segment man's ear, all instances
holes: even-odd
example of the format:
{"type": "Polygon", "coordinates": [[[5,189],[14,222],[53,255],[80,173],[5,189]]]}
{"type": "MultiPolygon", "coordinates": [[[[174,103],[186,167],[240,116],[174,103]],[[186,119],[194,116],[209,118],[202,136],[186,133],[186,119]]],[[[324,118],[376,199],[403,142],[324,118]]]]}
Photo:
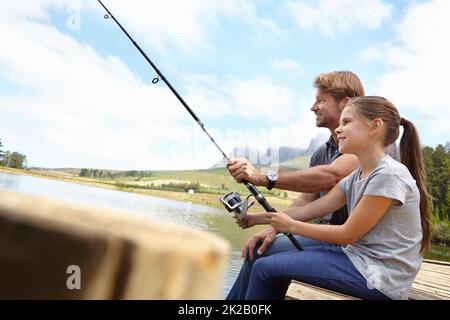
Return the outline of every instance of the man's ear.
{"type": "Polygon", "coordinates": [[[339,110],[341,111],[343,110],[345,105],[350,101],[350,97],[346,97],[342,99],[339,102],[339,110]]]}

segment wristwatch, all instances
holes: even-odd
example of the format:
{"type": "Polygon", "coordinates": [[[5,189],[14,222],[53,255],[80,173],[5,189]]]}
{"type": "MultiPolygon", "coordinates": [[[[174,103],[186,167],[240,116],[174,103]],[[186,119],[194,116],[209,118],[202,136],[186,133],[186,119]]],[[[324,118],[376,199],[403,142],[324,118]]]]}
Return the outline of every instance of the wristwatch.
{"type": "Polygon", "coordinates": [[[268,181],[267,189],[270,190],[275,186],[276,182],[278,179],[278,173],[276,171],[272,170],[266,174],[266,177],[268,181]]]}

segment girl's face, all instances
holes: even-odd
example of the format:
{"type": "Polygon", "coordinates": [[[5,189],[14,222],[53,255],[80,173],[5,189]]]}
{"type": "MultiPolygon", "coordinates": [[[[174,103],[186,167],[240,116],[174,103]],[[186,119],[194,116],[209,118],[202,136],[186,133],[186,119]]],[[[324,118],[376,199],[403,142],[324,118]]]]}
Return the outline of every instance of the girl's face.
{"type": "Polygon", "coordinates": [[[340,126],[334,131],[337,135],[339,150],[341,153],[345,153],[356,154],[363,150],[367,148],[367,147],[370,142],[370,129],[368,125],[355,115],[352,107],[346,107],[343,111],[340,118],[340,126]]]}

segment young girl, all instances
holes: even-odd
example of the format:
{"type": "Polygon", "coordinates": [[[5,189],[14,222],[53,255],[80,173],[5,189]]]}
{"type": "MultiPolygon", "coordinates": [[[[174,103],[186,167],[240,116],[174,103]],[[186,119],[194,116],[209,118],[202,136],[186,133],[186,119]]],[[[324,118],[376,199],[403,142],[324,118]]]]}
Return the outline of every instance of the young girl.
{"type": "Polygon", "coordinates": [[[336,129],[340,152],[355,154],[362,166],[342,180],[325,196],[304,207],[287,209],[283,212],[262,214],[258,217],[259,223],[269,223],[279,232],[288,232],[318,241],[317,245],[306,247],[304,251],[290,251],[256,259],[251,271],[250,280],[245,299],[283,299],[290,281],[294,279],[365,299],[407,299],[410,288],[422,262],[422,257],[429,249],[430,224],[424,168],[417,131],[412,123],[401,117],[393,104],[382,97],[357,97],[350,100],[341,115],[340,126],[336,129]],[[348,205],[349,219],[342,225],[321,225],[304,222],[323,216],[340,208],[348,205]],[[398,139],[400,125],[405,129],[400,143],[401,163],[384,154],[384,148],[398,139]]]}

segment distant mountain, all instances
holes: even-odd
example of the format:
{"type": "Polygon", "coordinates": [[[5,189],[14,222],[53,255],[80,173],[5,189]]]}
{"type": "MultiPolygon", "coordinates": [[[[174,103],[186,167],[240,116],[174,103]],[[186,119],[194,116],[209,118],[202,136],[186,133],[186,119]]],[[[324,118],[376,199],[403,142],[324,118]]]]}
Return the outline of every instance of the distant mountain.
{"type": "Polygon", "coordinates": [[[309,146],[306,151],[306,154],[311,156],[316,150],[328,140],[330,136],[329,134],[321,133],[311,139],[309,146]]]}
{"type": "MultiPolygon", "coordinates": [[[[248,159],[253,164],[260,166],[269,166],[276,163],[281,166],[285,163],[287,163],[289,167],[294,164],[308,162],[311,155],[324,143],[328,140],[329,136],[325,134],[321,133],[312,138],[307,149],[303,149],[292,147],[282,146],[277,149],[268,148],[265,152],[259,152],[257,149],[248,147],[244,148],[240,147],[235,147],[232,153],[233,157],[244,158],[248,159]]],[[[213,166],[213,168],[224,167],[226,163],[225,160],[221,160],[213,166]]]]}
{"type": "Polygon", "coordinates": [[[444,148],[446,152],[450,152],[450,141],[448,141],[444,147],[444,148]]]}

